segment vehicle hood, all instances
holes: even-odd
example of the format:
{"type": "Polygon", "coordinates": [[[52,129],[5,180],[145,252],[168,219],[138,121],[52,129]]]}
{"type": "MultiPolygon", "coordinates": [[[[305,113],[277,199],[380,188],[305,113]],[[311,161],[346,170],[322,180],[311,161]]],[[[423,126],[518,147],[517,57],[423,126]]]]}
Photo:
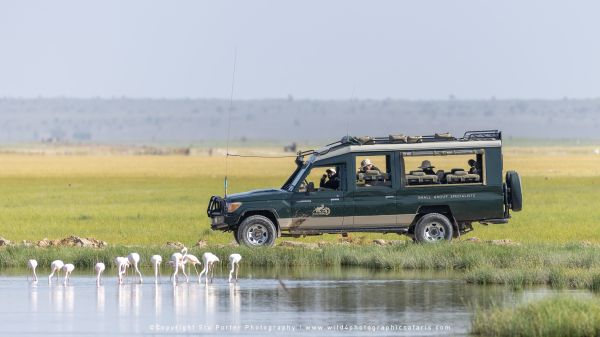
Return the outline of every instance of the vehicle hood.
{"type": "Polygon", "coordinates": [[[290,192],[280,189],[259,189],[257,190],[227,195],[226,202],[248,202],[253,201],[276,200],[280,200],[286,198],[290,192]]]}

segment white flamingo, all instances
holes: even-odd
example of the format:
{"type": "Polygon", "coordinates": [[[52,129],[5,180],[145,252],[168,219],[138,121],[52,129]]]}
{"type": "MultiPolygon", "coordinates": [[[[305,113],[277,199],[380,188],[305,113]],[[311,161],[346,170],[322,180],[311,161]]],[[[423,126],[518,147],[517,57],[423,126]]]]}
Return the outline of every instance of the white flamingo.
{"type": "Polygon", "coordinates": [[[173,284],[176,284],[178,280],[178,272],[180,267],[182,268],[182,272],[186,278],[187,281],[188,277],[185,271],[185,268],[183,268],[183,260],[187,254],[187,249],[185,246],[181,251],[181,252],[182,253],[178,252],[172,254],[170,259],[169,264],[173,267],[174,271],[171,277],[173,284]]]}
{"type": "Polygon", "coordinates": [[[206,283],[208,283],[209,273],[211,280],[211,284],[214,276],[214,264],[220,261],[218,257],[212,253],[208,252],[207,252],[203,254],[203,259],[204,267],[202,271],[199,276],[199,281],[200,281],[203,274],[206,273],[206,283]]]}
{"type": "Polygon", "coordinates": [[[55,260],[51,262],[51,273],[48,277],[48,282],[50,285],[52,276],[56,273],[56,276],[57,280],[58,280],[60,272],[62,269],[64,265],[64,262],[60,260],[55,260]]]}
{"type": "MultiPolygon", "coordinates": [[[[183,268],[185,271],[185,265],[187,264],[191,264],[194,268],[196,272],[196,273],[199,277],[199,273],[196,266],[201,264],[200,260],[195,256],[191,254],[186,254],[184,258],[183,259],[183,268]]],[[[191,273],[191,267],[190,270],[188,274],[191,273]]],[[[200,277],[198,282],[200,283],[200,277]]]]}
{"type": "Polygon", "coordinates": [[[139,278],[139,283],[142,283],[142,275],[138,267],[138,265],[140,261],[140,255],[137,253],[130,253],[127,258],[130,264],[134,266],[133,267],[136,273],[138,274],[139,278]]]}
{"type": "Polygon", "coordinates": [[[118,271],[118,280],[119,284],[123,284],[123,276],[125,273],[127,266],[128,268],[129,263],[128,259],[125,257],[116,257],[115,260],[115,264],[117,265],[118,271]]]}
{"type": "Polygon", "coordinates": [[[153,265],[155,278],[155,283],[158,283],[159,279],[160,271],[160,265],[162,261],[162,257],[159,255],[153,255],[150,260],[152,265],[153,265]]]}
{"type": "Polygon", "coordinates": [[[237,283],[238,280],[239,264],[242,258],[240,254],[231,254],[229,257],[229,262],[231,265],[231,269],[229,275],[229,282],[230,284],[232,280],[232,276],[235,270],[235,282],[237,283]]]}
{"type": "Polygon", "coordinates": [[[62,268],[62,269],[65,273],[64,285],[66,286],[69,283],[70,279],[70,275],[73,271],[75,268],[76,267],[72,264],[64,264],[64,265],[62,268]]]}
{"type": "Polygon", "coordinates": [[[101,278],[101,274],[104,272],[105,268],[105,264],[101,262],[97,262],[95,266],[95,270],[97,275],[96,281],[97,285],[100,285],[101,278]]]}
{"type": "MultiPolygon", "coordinates": [[[[34,259],[29,259],[27,265],[32,271],[33,277],[33,281],[35,282],[39,281],[38,280],[36,273],[36,268],[38,264],[36,260],[34,259]]],[[[27,278],[28,280],[29,278],[29,274],[27,278]]]]}

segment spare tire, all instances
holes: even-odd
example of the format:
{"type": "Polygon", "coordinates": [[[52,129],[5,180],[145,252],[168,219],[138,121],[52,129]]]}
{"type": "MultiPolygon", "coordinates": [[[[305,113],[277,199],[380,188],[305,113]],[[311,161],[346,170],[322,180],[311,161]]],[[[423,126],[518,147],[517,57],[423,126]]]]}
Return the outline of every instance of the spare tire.
{"type": "Polygon", "coordinates": [[[522,208],[522,198],[521,181],[520,177],[516,171],[507,171],[506,176],[507,195],[508,203],[509,207],[514,211],[520,211],[522,208]]]}

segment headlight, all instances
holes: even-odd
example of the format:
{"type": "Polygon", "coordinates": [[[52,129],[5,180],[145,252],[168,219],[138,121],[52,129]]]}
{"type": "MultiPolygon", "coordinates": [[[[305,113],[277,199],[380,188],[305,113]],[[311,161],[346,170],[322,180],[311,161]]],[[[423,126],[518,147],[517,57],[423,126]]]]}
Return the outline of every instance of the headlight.
{"type": "Polygon", "coordinates": [[[234,202],[232,203],[228,203],[226,204],[228,213],[232,213],[236,211],[242,204],[241,202],[234,202]]]}

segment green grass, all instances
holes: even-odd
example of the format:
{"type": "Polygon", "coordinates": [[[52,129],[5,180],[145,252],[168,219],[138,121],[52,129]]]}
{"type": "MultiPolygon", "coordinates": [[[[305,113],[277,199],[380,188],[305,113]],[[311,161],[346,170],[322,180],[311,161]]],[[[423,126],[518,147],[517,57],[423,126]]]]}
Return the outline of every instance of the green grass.
{"type": "MultiPolygon", "coordinates": [[[[205,210],[210,195],[223,193],[221,178],[200,177],[94,177],[0,178],[0,235],[13,241],[63,238],[70,235],[88,236],[104,240],[111,244],[163,244],[167,241],[181,241],[190,246],[199,239],[204,239],[211,243],[229,243],[233,239],[231,233],[211,232],[205,210]]],[[[468,234],[483,239],[508,239],[525,243],[559,243],[583,241],[600,242],[600,198],[597,197],[600,177],[578,178],[554,178],[529,177],[523,179],[524,189],[524,211],[514,214],[509,224],[484,226],[476,224],[475,231],[468,234]]],[[[232,192],[268,186],[278,186],[283,177],[273,178],[231,179],[232,192]]],[[[356,233],[353,237],[366,236],[367,242],[374,238],[399,239],[396,235],[367,234],[356,233]]],[[[336,240],[338,236],[331,235],[304,239],[308,241],[336,240]]]]}
{"type": "MultiPolygon", "coordinates": [[[[533,274],[539,269],[548,274],[552,269],[600,271],[600,247],[587,247],[576,245],[566,245],[534,244],[519,246],[498,246],[489,244],[457,243],[426,245],[409,243],[389,246],[366,245],[328,244],[318,248],[287,247],[253,248],[223,245],[210,246],[204,248],[190,247],[190,253],[197,255],[209,250],[222,257],[237,251],[243,255],[245,264],[256,266],[272,267],[309,266],[344,266],[380,269],[451,270],[463,271],[468,275],[486,275],[486,271],[520,271],[533,274]]],[[[156,246],[111,246],[101,249],[70,247],[55,247],[45,248],[13,246],[0,248],[0,267],[15,267],[24,266],[28,258],[36,258],[41,265],[49,264],[51,260],[62,256],[64,260],[73,260],[78,266],[91,266],[96,260],[111,261],[114,257],[136,251],[147,258],[154,253],[169,256],[175,249],[156,246]]],[[[490,275],[492,281],[479,283],[501,283],[492,280],[502,278],[498,275],[490,275]]],[[[560,274],[564,278],[573,276],[560,274]]],[[[531,284],[539,283],[532,280],[531,284]]]]}
{"type": "Polygon", "coordinates": [[[600,304],[597,299],[578,299],[567,297],[553,297],[522,305],[516,308],[497,308],[475,312],[472,328],[472,332],[477,335],[501,337],[505,336],[509,337],[530,336],[559,337],[568,336],[573,337],[596,336],[600,335],[600,304]]]}
{"type": "MultiPolygon", "coordinates": [[[[574,244],[530,244],[518,246],[499,246],[490,244],[462,243],[456,242],[433,245],[425,245],[409,243],[389,246],[334,244],[326,244],[319,248],[289,247],[253,248],[225,245],[214,245],[202,248],[191,247],[190,253],[200,257],[204,251],[210,251],[222,258],[225,264],[227,255],[235,252],[242,254],[244,265],[262,268],[314,267],[325,268],[359,267],[374,270],[439,270],[456,272],[455,276],[463,279],[468,283],[487,285],[492,284],[501,284],[517,289],[533,285],[546,285],[552,288],[588,289],[595,292],[600,292],[600,246],[586,246],[574,244]]],[[[166,259],[176,250],[159,246],[129,246],[117,245],[101,249],[70,247],[58,247],[42,248],[18,246],[4,247],[0,248],[0,268],[23,268],[31,257],[38,260],[40,268],[48,268],[52,260],[59,259],[73,263],[79,268],[91,268],[96,262],[101,261],[112,267],[115,256],[125,256],[131,252],[138,252],[142,257],[142,267],[149,267],[149,257],[154,254],[161,254],[166,259]]]]}

